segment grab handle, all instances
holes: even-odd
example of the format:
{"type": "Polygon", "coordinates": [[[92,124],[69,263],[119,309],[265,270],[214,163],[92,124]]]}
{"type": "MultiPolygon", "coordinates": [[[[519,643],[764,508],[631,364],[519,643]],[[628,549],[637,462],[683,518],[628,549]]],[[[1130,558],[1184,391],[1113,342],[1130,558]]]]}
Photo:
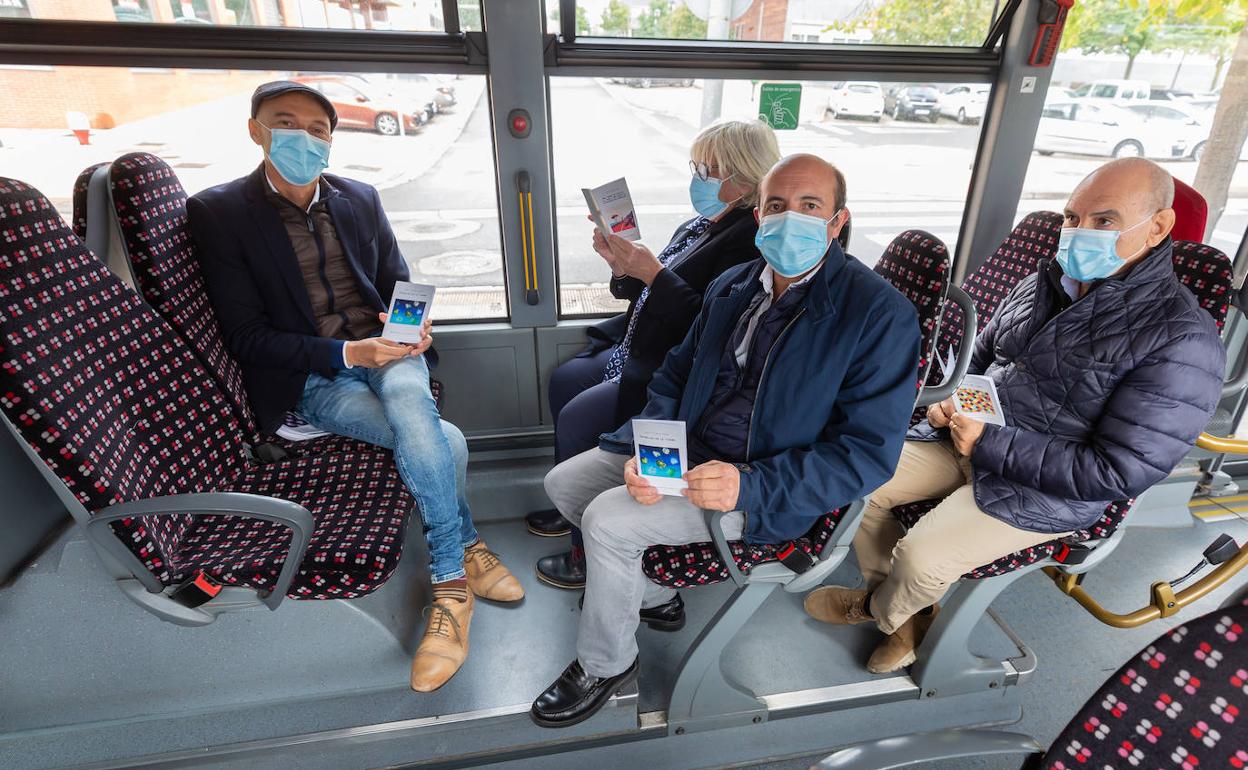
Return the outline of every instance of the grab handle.
{"type": "Polygon", "coordinates": [[[533,216],[531,181],[529,172],[521,170],[516,173],[516,183],[518,191],[522,245],[522,254],[525,280],[526,302],[530,305],[538,305],[540,301],[540,294],[538,282],[537,257],[533,216]]]}

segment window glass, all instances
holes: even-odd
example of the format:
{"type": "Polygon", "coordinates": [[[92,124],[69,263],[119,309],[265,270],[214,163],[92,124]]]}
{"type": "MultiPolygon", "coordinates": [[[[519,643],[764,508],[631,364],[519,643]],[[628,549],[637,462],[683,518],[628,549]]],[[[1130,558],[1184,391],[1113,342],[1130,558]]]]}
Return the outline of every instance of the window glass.
{"type": "MultiPolygon", "coordinates": [[[[69,2],[42,2],[38,0],[0,0],[0,18],[15,16],[24,18],[147,23],[165,23],[372,30],[393,30],[417,32],[441,32],[445,30],[441,0],[73,0],[69,2]]],[[[479,0],[460,0],[461,15],[477,25],[465,29],[480,29],[479,0]]]]}
{"type": "Polygon", "coordinates": [[[0,173],[28,182],[47,194],[68,221],[73,183],[82,168],[136,151],[152,152],[170,164],[189,194],[246,175],[259,165],[262,155],[247,133],[250,94],[258,83],[288,77],[315,84],[332,100],[339,115],[328,172],[375,185],[415,281],[437,285],[434,320],[503,318],[507,317],[488,101],[483,77],[391,74],[349,74],[87,67],[9,67],[0,68],[0,93],[16,96],[0,100],[0,173]],[[79,125],[91,127],[83,145],[69,129],[79,125]]]}
{"type": "MultiPolygon", "coordinates": [[[[991,0],[949,0],[937,4],[923,0],[881,0],[870,2],[830,2],[826,0],[578,0],[576,7],[576,35],[586,36],[847,44],[957,46],[982,46],[994,16],[1007,3],[991,0]]],[[[555,0],[546,0],[550,32],[559,32],[559,3],[555,0]]]]}
{"type": "MultiPolygon", "coordinates": [[[[550,85],[557,220],[561,312],[566,315],[616,313],[626,305],[611,298],[608,288],[611,270],[591,248],[592,227],[582,191],[623,177],[627,180],[643,242],[658,255],[679,225],[694,216],[689,194],[691,142],[702,127],[715,118],[757,118],[761,83],[741,80],[664,80],[621,76],[614,78],[551,78],[550,85]]],[[[907,228],[926,228],[954,249],[977,145],[982,106],[948,100],[942,88],[920,83],[871,83],[864,93],[852,83],[804,82],[795,115],[796,129],[776,131],[782,154],[811,151],[840,166],[846,176],[852,231],[849,252],[871,266],[892,239],[907,228]],[[913,84],[938,97],[936,102],[898,100],[897,95],[913,84]],[[966,123],[957,123],[960,107],[966,123]]]]}

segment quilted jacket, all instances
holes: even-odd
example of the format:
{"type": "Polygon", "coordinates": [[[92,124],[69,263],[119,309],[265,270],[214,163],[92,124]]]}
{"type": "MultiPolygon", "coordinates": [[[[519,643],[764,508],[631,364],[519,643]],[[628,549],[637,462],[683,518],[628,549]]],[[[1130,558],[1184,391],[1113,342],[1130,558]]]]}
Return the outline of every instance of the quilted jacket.
{"type": "MultiPolygon", "coordinates": [[[[1215,323],[1173,273],[1171,240],[1166,240],[1123,277],[1099,281],[1079,300],[1050,318],[1055,288],[1045,277],[1048,261],[1016,287],[977,339],[970,371],[993,378],[1006,416],[1006,427],[987,425],[972,454],[974,496],[981,510],[1019,529],[1058,534],[1088,527],[1099,517],[1109,502],[1135,497],[1166,476],[1191,447],[1218,403],[1226,358],[1215,323]]],[[[943,437],[924,421],[911,430],[911,439],[934,440],[943,437]]]]}

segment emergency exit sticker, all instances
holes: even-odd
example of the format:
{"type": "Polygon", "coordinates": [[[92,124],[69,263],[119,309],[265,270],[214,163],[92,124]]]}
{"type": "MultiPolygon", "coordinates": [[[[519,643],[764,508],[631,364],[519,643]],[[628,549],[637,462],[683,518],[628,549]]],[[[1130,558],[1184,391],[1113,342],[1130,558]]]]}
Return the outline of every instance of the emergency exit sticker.
{"type": "Polygon", "coordinates": [[[763,83],[760,88],[759,105],[759,118],[766,122],[775,130],[795,130],[798,126],[798,119],[800,112],[801,84],[785,83],[763,83]]]}

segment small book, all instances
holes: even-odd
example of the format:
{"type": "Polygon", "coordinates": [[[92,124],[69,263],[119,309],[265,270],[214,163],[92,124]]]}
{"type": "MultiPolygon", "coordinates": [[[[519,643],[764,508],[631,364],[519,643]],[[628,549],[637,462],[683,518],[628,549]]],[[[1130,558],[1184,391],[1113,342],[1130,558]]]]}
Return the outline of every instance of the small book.
{"type": "Polygon", "coordinates": [[[974,419],[1000,426],[1006,425],[1004,412],[993,380],[987,376],[967,374],[952,396],[957,410],[974,419]]]}
{"type": "Polygon", "coordinates": [[[634,208],[625,178],[620,178],[596,188],[582,188],[582,192],[598,229],[604,234],[614,234],[631,241],[640,240],[640,235],[634,208]]]}
{"type": "Polygon", "coordinates": [[[677,495],[688,486],[682,475],[688,470],[688,454],[685,422],[678,421],[633,419],[632,423],[637,464],[640,475],[665,495],[677,495]]]}
{"type": "Polygon", "coordinates": [[[436,289],[435,286],[398,281],[395,286],[388,314],[388,319],[383,328],[382,337],[390,341],[407,344],[416,344],[422,341],[424,337],[422,325],[428,315],[436,289]]]}

